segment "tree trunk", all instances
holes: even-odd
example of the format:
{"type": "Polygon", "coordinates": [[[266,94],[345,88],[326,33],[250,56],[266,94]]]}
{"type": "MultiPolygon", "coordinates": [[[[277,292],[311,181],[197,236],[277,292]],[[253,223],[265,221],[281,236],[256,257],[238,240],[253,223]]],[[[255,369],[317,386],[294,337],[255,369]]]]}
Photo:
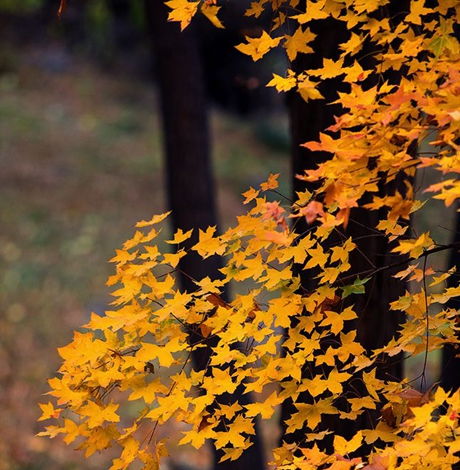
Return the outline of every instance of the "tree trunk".
{"type": "MultiPolygon", "coordinates": [[[[181,33],[178,24],[167,22],[167,8],[161,0],[145,0],[146,15],[156,63],[156,75],[158,80],[163,124],[168,205],[173,211],[173,229],[181,228],[185,230],[195,228],[194,237],[188,241],[187,250],[197,241],[197,229],[217,225],[216,200],[211,166],[209,128],[204,78],[195,27],[191,25],[181,33]]],[[[204,260],[192,251],[179,264],[180,269],[188,275],[180,275],[181,287],[189,291],[197,290],[193,279],[199,280],[206,276],[214,278],[219,276],[219,269],[223,265],[221,257],[214,256],[204,260]]],[[[214,449],[214,468],[221,470],[235,470],[242,469],[260,470],[264,468],[261,443],[257,433],[253,440],[253,444],[237,461],[218,464],[221,454],[214,449]]],[[[212,343],[206,348],[200,348],[193,356],[195,369],[205,369],[212,350],[212,343]]],[[[243,395],[241,393],[223,399],[230,402],[238,400],[240,404],[248,403],[249,399],[247,394],[243,395]]]]}
{"type": "Polygon", "coordinates": [[[130,0],[108,0],[107,5],[111,14],[111,39],[118,52],[122,52],[125,54],[137,46],[136,41],[136,36],[132,22],[131,13],[131,7],[130,0]]]}
{"type": "MultiPolygon", "coordinates": [[[[449,344],[444,346],[442,353],[441,374],[441,386],[447,390],[456,390],[460,388],[460,357],[457,357],[460,353],[459,347],[453,344],[449,344]]],[[[457,247],[451,251],[448,265],[448,269],[455,266],[456,272],[448,278],[447,287],[457,287],[459,282],[460,266],[460,253],[457,247]]],[[[456,212],[456,223],[454,229],[454,236],[452,242],[456,243],[460,242],[460,213],[456,212]]],[[[459,309],[460,298],[458,297],[450,300],[445,306],[447,308],[459,309]]]]}
{"type": "MultiPolygon", "coordinates": [[[[312,192],[319,186],[315,183],[307,183],[295,177],[308,169],[313,169],[330,157],[329,153],[310,150],[300,145],[306,142],[318,139],[321,132],[334,123],[334,115],[340,114],[340,107],[336,105],[325,105],[337,99],[336,91],[340,86],[340,82],[336,78],[326,81],[326,86],[321,86],[321,92],[325,99],[305,102],[297,91],[292,91],[288,96],[288,112],[290,125],[291,143],[291,169],[292,175],[293,201],[297,199],[296,193],[307,190],[312,192]]],[[[295,73],[302,73],[305,69],[321,67],[323,57],[330,58],[337,54],[339,43],[344,41],[346,32],[336,20],[329,19],[325,21],[319,22],[310,29],[317,35],[314,45],[314,53],[309,55],[299,54],[290,67],[295,73]]],[[[291,415],[297,411],[291,399],[282,404],[280,419],[280,423],[282,431],[280,445],[283,440],[292,443],[303,442],[306,430],[302,429],[288,435],[285,431],[285,422],[291,415]]],[[[307,273],[300,268],[293,273],[301,278],[302,291],[313,291],[318,284],[311,271],[307,273]]],[[[296,232],[300,234],[306,232],[309,227],[304,217],[296,222],[296,232]]],[[[299,396],[298,402],[312,403],[312,398],[307,392],[299,396]]],[[[316,370],[314,364],[308,364],[308,369],[313,374],[322,372],[316,370]]],[[[318,445],[324,448],[330,448],[330,443],[326,441],[318,445]]]]}
{"type": "MultiPolygon", "coordinates": [[[[329,153],[311,151],[299,144],[319,139],[319,133],[334,123],[334,115],[338,116],[341,112],[339,105],[324,105],[335,100],[343,85],[339,79],[329,79],[319,88],[325,99],[306,102],[295,91],[290,95],[288,104],[292,142],[291,157],[291,166],[293,174],[293,199],[296,200],[296,191],[315,191],[316,185],[310,183],[306,186],[304,182],[296,178],[296,174],[303,174],[305,169],[312,169],[330,157],[329,153]]],[[[403,319],[401,314],[389,311],[389,303],[395,300],[404,293],[405,283],[395,280],[392,276],[395,272],[385,271],[374,277],[366,286],[366,295],[354,296],[355,310],[359,317],[352,327],[357,329],[357,339],[368,352],[383,346],[397,333],[397,329],[403,319]]],[[[357,208],[351,211],[350,220],[344,235],[359,239],[356,243],[358,248],[352,255],[350,261],[352,268],[350,274],[386,265],[395,260],[394,256],[389,255],[388,243],[385,237],[377,237],[372,231],[382,214],[357,208]]],[[[311,30],[318,35],[314,44],[315,54],[300,56],[290,67],[297,73],[302,73],[305,69],[321,67],[323,58],[337,58],[338,44],[345,41],[348,35],[342,24],[330,19],[318,24],[316,30],[313,26],[311,30]]],[[[349,439],[360,429],[374,425],[377,417],[368,415],[354,421],[339,419],[337,415],[323,419],[324,426],[349,439]]],[[[402,376],[402,357],[397,357],[390,360],[384,357],[378,366],[378,376],[388,380],[400,380],[402,376]]],[[[408,6],[407,1],[393,2],[384,14],[399,21],[398,14],[408,6]]],[[[316,282],[311,276],[307,278],[304,271],[300,270],[297,274],[301,276],[302,287],[308,291],[315,288],[316,282]]],[[[281,425],[296,410],[292,403],[288,402],[282,406],[281,425]]],[[[281,437],[291,442],[300,442],[306,430],[301,430],[291,435],[281,437]]],[[[393,193],[397,184],[399,189],[400,182],[382,187],[380,196],[393,193]]],[[[304,220],[296,223],[296,231],[303,234],[309,227],[304,220]]],[[[332,451],[332,436],[328,436],[320,445],[326,450],[332,451]]],[[[301,399],[311,402],[311,397],[306,393],[301,399]]],[[[315,371],[313,366],[309,364],[309,370],[315,371]]],[[[341,238],[334,236],[337,243],[341,238]]]]}

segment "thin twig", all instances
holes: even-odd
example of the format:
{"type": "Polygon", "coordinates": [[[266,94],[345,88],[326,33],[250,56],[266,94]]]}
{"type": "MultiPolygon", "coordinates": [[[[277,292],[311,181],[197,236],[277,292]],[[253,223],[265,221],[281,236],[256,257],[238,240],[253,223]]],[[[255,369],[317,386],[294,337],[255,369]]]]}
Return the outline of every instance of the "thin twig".
{"type": "Polygon", "coordinates": [[[421,388],[424,392],[426,385],[426,371],[428,355],[429,345],[429,309],[427,293],[426,274],[426,267],[428,255],[429,254],[425,253],[423,265],[423,276],[424,298],[425,305],[426,327],[426,342],[424,362],[422,371],[421,380],[421,388]]]}

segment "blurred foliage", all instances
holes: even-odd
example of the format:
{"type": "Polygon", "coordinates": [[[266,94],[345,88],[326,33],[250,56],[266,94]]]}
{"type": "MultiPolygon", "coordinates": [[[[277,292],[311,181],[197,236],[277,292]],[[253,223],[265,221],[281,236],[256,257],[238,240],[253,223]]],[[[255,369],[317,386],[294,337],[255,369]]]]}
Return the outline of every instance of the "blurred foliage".
{"type": "Polygon", "coordinates": [[[42,6],[44,0],[0,0],[0,12],[2,11],[11,13],[22,14],[28,14],[37,10],[42,6]]]}
{"type": "Polygon", "coordinates": [[[86,40],[94,44],[95,48],[99,50],[102,50],[110,45],[110,35],[111,15],[105,0],[92,0],[87,3],[85,11],[85,19],[87,36],[86,40]]]}
{"type": "Polygon", "coordinates": [[[145,28],[145,24],[144,5],[143,0],[131,0],[130,4],[131,8],[131,12],[133,24],[139,29],[142,30],[145,28]]]}

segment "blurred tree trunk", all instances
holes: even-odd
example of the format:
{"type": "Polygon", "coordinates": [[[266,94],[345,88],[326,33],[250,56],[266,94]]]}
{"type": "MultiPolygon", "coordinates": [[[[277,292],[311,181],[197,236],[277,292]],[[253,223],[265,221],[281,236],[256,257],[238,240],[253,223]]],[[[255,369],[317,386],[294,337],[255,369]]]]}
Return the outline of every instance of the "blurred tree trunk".
{"type": "Polygon", "coordinates": [[[118,52],[122,52],[125,53],[133,50],[137,46],[136,39],[135,29],[133,25],[131,11],[131,4],[130,0],[107,0],[107,5],[111,14],[111,39],[118,52]]]}
{"type": "MultiPolygon", "coordinates": [[[[441,386],[447,390],[456,390],[460,388],[460,357],[457,356],[460,354],[460,348],[451,344],[444,346],[442,353],[441,372],[441,386]]],[[[457,287],[459,283],[460,267],[460,253],[458,248],[453,248],[449,256],[448,269],[455,266],[456,272],[448,278],[447,287],[457,287]]],[[[460,213],[456,211],[456,219],[454,229],[452,243],[460,243],[460,213]]],[[[444,306],[447,308],[460,309],[460,297],[449,299],[451,300],[444,306]]],[[[456,324],[460,321],[459,317],[456,324]]]]}
{"type": "MultiPolygon", "coordinates": [[[[217,225],[216,197],[212,172],[208,115],[201,60],[195,30],[191,24],[185,31],[180,32],[178,24],[167,21],[167,9],[160,0],[145,0],[149,33],[154,54],[155,72],[158,85],[163,129],[168,206],[172,211],[173,230],[197,228],[205,229],[209,226],[217,225]]],[[[205,276],[218,275],[218,269],[222,267],[222,260],[216,255],[205,260],[191,254],[187,256],[180,267],[190,276],[198,280],[205,276]]],[[[189,277],[182,276],[181,281],[183,289],[196,290],[196,286],[189,277]]],[[[189,245],[197,243],[193,239],[189,245]]]]}
{"type": "MultiPolygon", "coordinates": [[[[185,230],[195,228],[194,237],[188,241],[186,248],[190,248],[197,240],[197,229],[217,225],[216,196],[213,180],[210,149],[209,126],[204,78],[195,27],[191,25],[181,33],[177,23],[167,22],[167,8],[161,0],[145,0],[146,15],[156,66],[156,75],[158,80],[164,135],[165,158],[168,206],[173,210],[173,229],[181,228],[185,230]]],[[[191,251],[180,264],[180,269],[188,275],[180,275],[180,282],[183,289],[193,291],[197,289],[192,279],[199,280],[205,276],[218,277],[223,263],[220,257],[214,256],[204,260],[195,253],[191,251]]],[[[243,469],[260,470],[264,469],[261,443],[257,434],[253,440],[254,444],[236,461],[217,464],[222,454],[214,449],[214,468],[221,470],[234,470],[243,469]]],[[[209,343],[207,348],[202,348],[196,351],[193,357],[195,368],[204,369],[208,363],[213,344],[209,343]]],[[[241,390],[236,396],[223,398],[231,402],[237,400],[242,404],[248,403],[248,394],[241,395],[241,390]]]]}

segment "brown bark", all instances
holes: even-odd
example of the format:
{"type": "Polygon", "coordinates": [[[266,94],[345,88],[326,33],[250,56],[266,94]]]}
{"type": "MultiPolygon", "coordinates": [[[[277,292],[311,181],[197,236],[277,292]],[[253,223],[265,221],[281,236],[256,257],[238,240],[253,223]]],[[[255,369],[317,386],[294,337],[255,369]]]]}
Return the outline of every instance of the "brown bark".
{"type": "MultiPolygon", "coordinates": [[[[337,92],[343,88],[341,80],[331,79],[322,84],[320,91],[326,99],[306,102],[296,93],[292,93],[288,103],[292,142],[291,157],[293,177],[293,199],[296,200],[296,192],[305,190],[314,191],[316,186],[297,179],[296,175],[313,168],[330,157],[327,153],[311,151],[299,144],[319,139],[319,133],[334,123],[334,115],[338,115],[342,112],[338,105],[325,105],[337,99],[337,92]]],[[[403,319],[402,314],[389,311],[389,303],[404,293],[405,284],[392,278],[393,271],[386,271],[377,274],[366,286],[366,294],[352,297],[345,302],[353,302],[359,318],[350,328],[357,328],[357,338],[367,351],[381,347],[397,334],[397,330],[403,319]]],[[[396,261],[394,256],[389,255],[388,241],[383,237],[378,237],[372,229],[383,214],[354,208],[351,212],[349,225],[342,235],[334,234],[329,243],[337,243],[342,236],[357,238],[358,250],[353,253],[350,261],[352,266],[350,273],[358,273],[367,269],[381,267],[396,261]]],[[[323,58],[337,58],[339,44],[345,41],[348,36],[343,25],[335,20],[327,20],[312,26],[312,30],[318,35],[314,43],[314,54],[301,56],[290,66],[295,72],[300,73],[309,68],[321,67],[323,58]]],[[[352,437],[357,430],[374,425],[378,416],[368,414],[361,419],[353,421],[339,419],[336,415],[323,420],[322,426],[348,438],[352,437]]],[[[390,380],[400,380],[402,376],[402,357],[391,359],[385,357],[377,364],[380,377],[390,380]]],[[[380,12],[399,22],[400,13],[408,8],[407,1],[398,2],[393,1],[388,10],[380,12]]],[[[309,291],[315,288],[316,282],[310,273],[308,278],[303,271],[299,271],[303,289],[309,291]]],[[[292,403],[288,402],[282,406],[281,425],[296,410],[292,403]]],[[[282,437],[290,442],[301,442],[306,430],[301,430],[291,435],[282,437]]],[[[393,193],[399,183],[382,186],[380,196],[393,193]]],[[[332,439],[330,435],[319,445],[327,450],[332,451],[332,439]]],[[[296,224],[296,232],[301,233],[308,229],[306,221],[296,224]]],[[[316,374],[314,364],[309,364],[304,368],[311,373],[316,374]]],[[[306,393],[301,399],[311,403],[313,399],[306,393]]],[[[373,54],[369,54],[370,68],[373,54]]],[[[340,400],[335,404],[340,408],[340,400]]],[[[390,80],[398,77],[386,77],[390,80]]]]}
{"type": "MultiPolygon", "coordinates": [[[[441,372],[441,385],[444,389],[453,391],[460,388],[460,349],[457,345],[449,344],[444,346],[442,353],[441,372]]],[[[447,270],[455,266],[457,271],[447,280],[447,287],[457,287],[459,282],[460,266],[460,253],[458,248],[453,248],[450,254],[447,270]]],[[[460,242],[460,215],[457,211],[453,235],[453,243],[460,242]]],[[[459,309],[460,297],[451,299],[446,305],[446,308],[452,308],[459,309]]],[[[460,315],[457,319],[458,324],[460,321],[460,315]]]]}
{"type": "MultiPolygon", "coordinates": [[[[317,188],[316,184],[306,183],[295,176],[304,174],[305,169],[314,169],[319,164],[329,158],[330,154],[324,152],[312,151],[300,145],[306,142],[318,139],[320,133],[334,122],[334,115],[340,114],[340,108],[336,105],[330,106],[326,104],[336,99],[336,92],[340,84],[336,79],[326,81],[320,90],[325,99],[305,102],[297,92],[293,91],[288,97],[288,110],[291,138],[291,164],[293,195],[293,201],[297,199],[296,192],[308,190],[312,192],[317,188]]],[[[299,55],[291,65],[291,69],[298,73],[310,68],[317,68],[322,66],[323,57],[332,58],[337,52],[337,45],[344,40],[345,32],[338,21],[332,20],[318,22],[311,30],[318,35],[314,43],[314,53],[307,55],[299,55]]],[[[285,422],[297,410],[291,400],[283,402],[280,418],[282,433],[281,440],[289,442],[303,442],[306,430],[302,429],[290,434],[285,434],[285,422]]],[[[301,277],[302,292],[312,291],[317,284],[312,273],[299,269],[295,274],[301,277]]],[[[303,218],[296,222],[296,232],[300,234],[305,232],[309,227],[307,221],[303,218]]],[[[315,364],[305,364],[304,373],[312,374],[321,373],[315,369],[315,364]]],[[[298,402],[313,403],[312,398],[307,392],[299,397],[298,402]]],[[[329,442],[325,442],[321,445],[324,449],[329,447],[329,442]]]]}

